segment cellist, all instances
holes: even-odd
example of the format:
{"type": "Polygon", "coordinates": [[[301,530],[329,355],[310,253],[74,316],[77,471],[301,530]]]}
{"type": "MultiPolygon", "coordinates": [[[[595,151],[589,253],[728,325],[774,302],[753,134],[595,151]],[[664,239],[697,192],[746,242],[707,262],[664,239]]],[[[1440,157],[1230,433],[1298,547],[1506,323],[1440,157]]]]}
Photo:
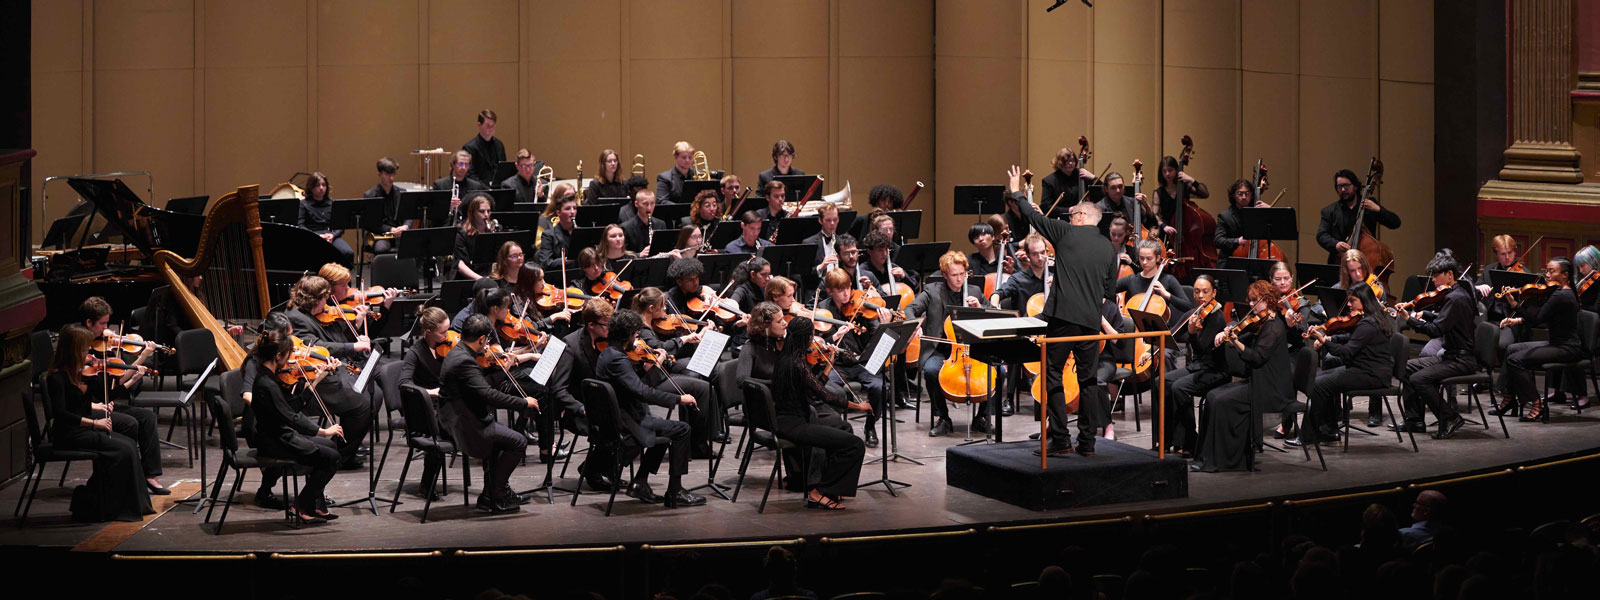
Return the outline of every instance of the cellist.
{"type": "MultiPolygon", "coordinates": [[[[1169,327],[1171,319],[1194,308],[1195,304],[1174,276],[1160,268],[1162,264],[1162,244],[1155,240],[1145,240],[1137,243],[1137,258],[1140,268],[1139,272],[1118,280],[1115,289],[1116,293],[1125,293],[1127,298],[1148,292],[1159,295],[1169,306],[1169,327]],[[1158,271],[1162,271],[1159,280],[1155,279],[1158,271]]],[[[1128,306],[1133,307],[1133,302],[1129,299],[1128,306]]]]}
{"type": "Polygon", "coordinates": [[[1337,264],[1344,252],[1350,249],[1348,241],[1357,224],[1356,217],[1358,210],[1364,206],[1366,211],[1363,225],[1375,233],[1379,224],[1390,229],[1398,229],[1401,225],[1401,218],[1373,200],[1360,198],[1361,185],[1359,177],[1350,169],[1341,169],[1335,174],[1334,183],[1338,199],[1323,209],[1317,234],[1317,241],[1328,253],[1327,264],[1337,264]]]}
{"type": "MultiPolygon", "coordinates": [[[[905,310],[908,318],[926,317],[919,332],[922,336],[942,337],[945,319],[953,314],[952,308],[960,306],[992,308],[982,297],[981,287],[967,284],[968,258],[960,252],[952,250],[940,256],[939,263],[942,280],[927,284],[905,310]]],[[[940,389],[939,374],[944,362],[952,354],[949,344],[925,344],[921,359],[924,383],[931,405],[930,418],[932,422],[929,435],[935,437],[949,433],[954,429],[948,413],[946,400],[940,389]]],[[[989,406],[986,402],[980,405],[970,427],[972,431],[986,434],[992,432],[988,422],[989,406]]]]}

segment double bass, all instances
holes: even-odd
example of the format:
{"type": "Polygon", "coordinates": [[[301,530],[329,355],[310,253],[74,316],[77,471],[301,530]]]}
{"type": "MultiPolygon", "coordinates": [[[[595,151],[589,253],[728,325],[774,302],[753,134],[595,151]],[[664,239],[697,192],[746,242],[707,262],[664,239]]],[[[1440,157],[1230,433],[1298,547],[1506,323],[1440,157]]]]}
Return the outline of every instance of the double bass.
{"type": "MultiPolygon", "coordinates": [[[[1179,256],[1193,258],[1193,268],[1215,268],[1218,258],[1217,251],[1213,243],[1216,225],[1215,217],[1202,209],[1189,197],[1187,185],[1180,185],[1176,199],[1178,203],[1174,216],[1175,239],[1173,245],[1179,256]]],[[[1180,174],[1185,170],[1194,153],[1194,145],[1191,137],[1186,134],[1180,139],[1183,147],[1178,158],[1180,174]]],[[[1173,274],[1181,280],[1189,280],[1190,265],[1179,264],[1174,266],[1173,274]]]]}
{"type": "MultiPolygon", "coordinates": [[[[1281,261],[1286,260],[1282,251],[1274,242],[1267,240],[1250,240],[1248,244],[1238,245],[1230,255],[1234,257],[1281,261]]],[[[1269,185],[1267,174],[1268,170],[1262,159],[1258,158],[1252,177],[1252,206],[1260,202],[1263,194],[1269,185]]],[[[1229,202],[1233,202],[1230,189],[1229,202]]]]}
{"type": "MultiPolygon", "coordinates": [[[[1347,242],[1350,248],[1357,249],[1365,255],[1371,265],[1392,264],[1395,258],[1391,248],[1377,239],[1365,223],[1365,201],[1370,198],[1376,203],[1375,193],[1377,188],[1381,184],[1384,168],[1381,161],[1374,157],[1370,161],[1366,183],[1357,201],[1357,209],[1355,225],[1347,242]]],[[[1390,271],[1386,270],[1379,276],[1379,280],[1388,290],[1390,271]]]]}

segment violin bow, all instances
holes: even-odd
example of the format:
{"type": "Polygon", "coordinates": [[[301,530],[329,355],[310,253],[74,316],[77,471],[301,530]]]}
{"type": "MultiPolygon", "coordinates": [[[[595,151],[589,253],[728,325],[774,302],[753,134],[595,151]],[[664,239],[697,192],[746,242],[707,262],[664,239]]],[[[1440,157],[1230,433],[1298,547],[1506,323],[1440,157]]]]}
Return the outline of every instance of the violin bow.
{"type": "Polygon", "coordinates": [[[1269,208],[1274,207],[1282,197],[1289,189],[1288,187],[1281,189],[1279,193],[1275,197],[1273,201],[1268,205],[1269,208]]]}
{"type": "Polygon", "coordinates": [[[1522,263],[1528,254],[1541,243],[1545,236],[1541,235],[1519,256],[1516,264],[1522,263]]]}

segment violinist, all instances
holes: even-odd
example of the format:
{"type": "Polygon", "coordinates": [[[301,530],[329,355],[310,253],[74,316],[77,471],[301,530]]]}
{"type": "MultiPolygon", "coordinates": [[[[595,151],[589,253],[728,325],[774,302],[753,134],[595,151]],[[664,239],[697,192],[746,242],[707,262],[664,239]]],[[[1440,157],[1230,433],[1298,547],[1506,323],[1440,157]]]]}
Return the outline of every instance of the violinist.
{"type": "MultiPolygon", "coordinates": [[[[710,458],[710,442],[714,434],[722,431],[721,415],[725,414],[711,391],[712,381],[686,368],[702,338],[702,332],[686,332],[682,335],[662,335],[649,325],[639,330],[639,339],[657,353],[664,367],[648,369],[645,379],[657,389],[668,392],[680,390],[700,400],[700,405],[682,407],[678,418],[691,426],[692,458],[710,458]]],[[[657,288],[645,288],[633,298],[632,308],[647,323],[654,323],[669,316],[666,306],[666,295],[657,288]]],[[[721,369],[712,369],[713,376],[721,369]]]]}
{"type": "Polygon", "coordinates": [[[841,498],[855,496],[864,454],[864,442],[847,431],[823,422],[817,416],[814,405],[825,403],[842,408],[867,409],[865,405],[850,403],[828,390],[809,366],[805,357],[815,335],[812,321],[804,317],[794,317],[788,324],[785,338],[774,368],[772,391],[777,420],[774,432],[801,445],[802,449],[811,448],[821,449],[826,456],[817,485],[807,491],[807,506],[832,510],[844,509],[841,498]]]}
{"type": "MultiPolygon", "coordinates": [[[[615,309],[612,303],[600,298],[587,299],[581,310],[582,327],[561,338],[566,346],[553,371],[548,386],[552,394],[555,405],[550,411],[574,416],[574,430],[587,435],[586,409],[577,396],[582,382],[595,377],[600,351],[597,344],[606,339],[615,309]]],[[[597,490],[610,491],[612,487],[613,457],[608,447],[592,447],[586,460],[577,467],[586,484],[597,490]]],[[[542,453],[554,442],[541,435],[540,442],[542,453]]]]}
{"type": "MultiPolygon", "coordinates": [[[[144,475],[150,484],[149,492],[156,495],[166,495],[171,493],[156,480],[163,472],[161,465],[157,414],[152,409],[125,404],[114,407],[116,401],[133,399],[132,392],[148,370],[144,365],[153,356],[154,346],[147,343],[131,362],[125,361],[133,367],[119,376],[103,372],[88,386],[87,393],[93,402],[113,408],[106,417],[114,426],[114,432],[137,441],[144,475]]],[[[92,334],[90,338],[100,338],[114,333],[108,327],[113,308],[100,296],[91,296],[80,303],[78,311],[79,323],[92,334]]],[[[76,368],[81,372],[85,353],[78,354],[76,368]]],[[[116,353],[111,353],[105,357],[116,360],[116,353]]]]}
{"type": "MultiPolygon", "coordinates": [[[[122,414],[122,410],[94,398],[90,391],[103,385],[84,376],[85,358],[91,356],[91,344],[96,335],[79,324],[68,324],[62,329],[45,379],[46,389],[54,409],[51,439],[58,448],[89,452],[96,455],[93,475],[88,482],[83,500],[78,499],[76,494],[71,508],[74,521],[100,522],[113,520],[136,522],[154,512],[149,498],[152,488],[163,489],[155,477],[146,477],[146,470],[141,467],[141,455],[157,451],[155,433],[140,435],[132,418],[122,414]],[[147,438],[148,445],[135,440],[140,437],[147,438]]],[[[155,461],[159,469],[159,454],[155,461]]]]}
{"type": "Polygon", "coordinates": [[[779,176],[800,175],[806,175],[804,171],[792,166],[796,152],[794,146],[787,140],[779,140],[772,146],[772,153],[773,167],[758,174],[758,187],[764,190],[768,189],[768,184],[773,181],[779,176]]]}
{"type": "Polygon", "coordinates": [[[1549,333],[1548,341],[1528,341],[1511,344],[1505,367],[1512,395],[1507,402],[1496,408],[1495,414],[1505,414],[1526,407],[1519,420],[1526,422],[1547,420],[1547,405],[1537,392],[1531,371],[1549,363],[1579,361],[1583,351],[1578,337],[1577,314],[1579,310],[1576,294],[1570,286],[1573,272],[1572,263],[1563,257],[1547,261],[1543,270],[1545,283],[1544,300],[1523,296],[1534,291],[1507,294],[1515,316],[1501,320],[1499,324],[1502,328],[1515,325],[1546,328],[1549,333]]]}
{"type": "Polygon", "coordinates": [[[1290,334],[1288,345],[1291,353],[1300,351],[1304,344],[1304,340],[1301,336],[1309,325],[1314,306],[1306,298],[1296,293],[1295,276],[1287,263],[1280,261],[1274,263],[1269,271],[1269,281],[1280,296],[1279,308],[1290,334]]]}
{"type": "MultiPolygon", "coordinates": [[[[261,481],[255,495],[254,502],[257,506],[271,510],[282,510],[286,508],[285,499],[278,497],[273,491],[285,470],[280,467],[263,467],[261,481]]],[[[252,346],[240,368],[242,397],[247,407],[253,399],[254,384],[257,378],[265,374],[269,378],[274,375],[263,368],[254,355],[252,346]]],[[[269,314],[260,325],[260,332],[274,331],[283,339],[290,339],[293,327],[283,312],[269,314]]],[[[241,435],[250,447],[255,448],[256,417],[253,411],[243,409],[241,435]]],[[[301,389],[289,398],[291,408],[297,410],[306,405],[306,390],[301,389]]],[[[258,334],[257,343],[262,339],[258,334]]]]}
{"type": "Polygon", "coordinates": [[[1286,343],[1287,331],[1276,310],[1279,298],[1274,288],[1266,281],[1256,281],[1248,287],[1247,298],[1250,314],[1238,324],[1217,334],[1212,343],[1218,346],[1232,345],[1248,370],[1244,379],[1219,386],[1207,393],[1205,406],[1200,413],[1199,443],[1190,467],[1191,471],[1214,472],[1254,469],[1255,448],[1261,444],[1258,429],[1259,414],[1281,411],[1293,401],[1295,395],[1286,343]],[[1245,327],[1245,321],[1254,321],[1253,325],[1245,327]]]}
{"type": "Polygon", "coordinates": [[[343,238],[344,230],[335,230],[330,227],[332,208],[331,190],[327,177],[319,171],[311,173],[308,179],[304,198],[299,201],[298,225],[302,228],[311,231],[333,246],[340,254],[344,263],[349,264],[353,261],[354,251],[343,238]]]}
{"type": "Polygon", "coordinates": [[[634,216],[623,222],[621,226],[625,237],[625,246],[628,251],[644,257],[650,254],[650,244],[654,236],[654,231],[666,229],[668,225],[661,219],[653,217],[656,200],[654,193],[648,190],[641,190],[635,193],[633,201],[634,216]]]}
{"type": "Polygon", "coordinates": [[[394,185],[395,177],[399,167],[398,163],[389,157],[381,157],[376,164],[376,170],[378,174],[378,183],[363,193],[363,198],[383,198],[380,218],[373,219],[367,230],[375,236],[391,236],[396,239],[378,239],[373,242],[372,250],[373,254],[383,254],[394,253],[397,248],[397,238],[410,228],[409,224],[396,218],[401,190],[394,185]]]}
{"type": "Polygon", "coordinates": [[[578,276],[569,279],[567,283],[569,288],[576,288],[586,293],[597,284],[602,281],[607,270],[605,263],[600,260],[598,250],[592,247],[581,249],[576,256],[575,262],[579,268],[578,276]]]}
{"type": "Polygon", "coordinates": [[[526,262],[524,249],[514,241],[505,241],[498,250],[495,261],[491,267],[487,278],[493,281],[496,286],[509,291],[513,291],[518,287],[522,269],[526,262]]]}
{"type": "Polygon", "coordinates": [[[772,245],[772,243],[760,235],[764,231],[763,221],[756,211],[746,211],[740,215],[741,231],[740,236],[727,244],[723,250],[724,253],[733,254],[756,254],[762,248],[772,245]]]}
{"type": "Polygon", "coordinates": [[[1474,350],[1477,311],[1476,294],[1468,280],[1458,279],[1462,268],[1449,249],[1442,249],[1429,262],[1427,268],[1434,290],[1448,290],[1443,303],[1431,319],[1397,306],[1397,319],[1430,338],[1443,339],[1443,354],[1439,356],[1425,356],[1408,360],[1405,372],[1405,429],[1420,432],[1425,428],[1423,406],[1433,411],[1440,425],[1433,438],[1446,439],[1454,435],[1465,422],[1456,409],[1455,403],[1442,398],[1440,382],[1448,378],[1473,374],[1480,368],[1474,350]]]}
{"type": "Polygon", "coordinates": [[[1059,217],[1079,202],[1095,182],[1096,175],[1079,164],[1079,156],[1070,148],[1063,145],[1057,152],[1052,162],[1053,171],[1042,179],[1042,195],[1037,200],[1045,206],[1055,205],[1057,214],[1048,216],[1059,217]],[[1058,198],[1063,199],[1058,203],[1058,198]]]}
{"type": "MultiPolygon", "coordinates": [[[[353,293],[361,291],[350,288],[352,277],[349,269],[337,263],[327,263],[320,268],[318,274],[330,284],[331,298],[338,300],[342,308],[351,308],[355,310],[358,318],[351,323],[359,330],[381,328],[386,312],[379,316],[370,304],[364,301],[357,302],[353,293]]],[[[341,341],[354,341],[355,336],[343,324],[337,322],[323,326],[327,333],[323,338],[332,338],[341,341]]],[[[380,307],[389,309],[399,292],[393,288],[382,290],[380,307]]]]}
{"type": "Polygon", "coordinates": [[[1268,208],[1269,204],[1254,197],[1254,184],[1249,179],[1238,179],[1230,186],[1228,196],[1230,203],[1229,207],[1217,215],[1217,223],[1214,244],[1222,261],[1219,267],[1226,268],[1227,260],[1238,247],[1250,243],[1241,235],[1240,211],[1249,208],[1268,208]]]}
{"type": "MultiPolygon", "coordinates": [[[[953,308],[962,306],[992,308],[987,300],[982,299],[982,288],[967,283],[968,259],[958,251],[951,250],[941,256],[939,262],[942,281],[930,283],[918,294],[905,311],[908,318],[924,317],[918,336],[943,337],[944,320],[954,312],[953,308]]],[[[924,387],[931,403],[929,436],[938,437],[953,432],[953,426],[939,381],[940,369],[952,353],[949,345],[926,342],[920,359],[924,378],[924,387]]],[[[993,432],[988,420],[990,412],[988,401],[980,404],[970,426],[971,431],[987,434],[993,432]]],[[[1004,377],[1003,370],[998,376],[1004,377]]]]}
{"type": "MultiPolygon", "coordinates": [[[[294,344],[277,330],[263,331],[251,352],[262,372],[253,381],[252,398],[248,410],[254,416],[255,428],[252,443],[261,455],[293,460],[296,464],[311,468],[295,499],[296,517],[302,524],[320,523],[336,518],[324,505],[325,489],[342,460],[331,437],[357,441],[361,438],[349,438],[340,423],[320,428],[290,404],[288,395],[278,378],[270,375],[293,367],[287,363],[294,344]]],[[[331,371],[314,371],[307,386],[318,389],[331,371]]]]}
{"type": "Polygon", "coordinates": [[[835,357],[835,371],[843,383],[856,382],[865,388],[872,411],[867,415],[865,425],[867,446],[876,446],[877,438],[875,427],[878,417],[884,413],[885,387],[881,372],[869,373],[862,364],[864,357],[859,355],[864,349],[864,343],[880,323],[888,322],[890,317],[887,311],[878,311],[875,319],[869,318],[860,312],[844,310],[852,306],[853,292],[860,291],[853,288],[853,277],[841,267],[828,272],[823,281],[824,297],[815,308],[828,311],[843,320],[847,320],[862,325],[864,332],[858,333],[851,327],[837,327],[827,339],[847,352],[835,357]]]}
{"type": "Polygon", "coordinates": [[[681,478],[688,468],[691,426],[686,423],[661,419],[650,413],[650,405],[670,408],[677,405],[692,407],[697,405],[696,397],[686,393],[673,394],[646,384],[638,375],[637,368],[653,368],[648,358],[643,365],[636,365],[624,352],[634,347],[638,332],[646,326],[638,313],[626,309],[617,311],[611,316],[607,335],[608,347],[600,353],[596,367],[597,378],[608,382],[614,387],[621,410],[622,437],[630,442],[625,452],[644,448],[644,454],[627,492],[629,496],[647,503],[664,502],[669,508],[703,505],[706,499],[688,492],[681,486],[681,478]],[[648,482],[648,477],[657,471],[665,454],[670,454],[669,481],[665,496],[656,495],[648,482]],[[668,447],[656,444],[656,439],[664,437],[670,441],[668,447]]]}
{"type": "Polygon", "coordinates": [[[1184,199],[1204,199],[1209,197],[1209,190],[1205,184],[1196,180],[1183,170],[1177,158],[1164,155],[1159,164],[1157,197],[1159,202],[1159,221],[1162,233],[1170,239],[1178,234],[1176,228],[1172,225],[1176,220],[1176,215],[1182,208],[1184,199]]]}
{"type": "Polygon", "coordinates": [[[464,217],[457,232],[453,255],[456,263],[456,279],[479,279],[483,277],[479,272],[484,266],[472,264],[477,233],[493,232],[490,214],[492,206],[492,199],[487,193],[479,192],[468,199],[464,206],[464,217]]]}
{"type": "MultiPolygon", "coordinates": [[[[1354,288],[1366,287],[1380,300],[1388,295],[1386,288],[1374,273],[1366,255],[1358,250],[1352,249],[1344,252],[1341,263],[1340,281],[1334,288],[1348,291],[1354,288]]],[[[1378,427],[1382,425],[1383,403],[1376,397],[1369,397],[1367,405],[1367,427],[1378,427]]],[[[1323,355],[1322,369],[1326,371],[1344,364],[1342,358],[1336,355],[1328,355],[1324,350],[1323,355]]],[[[1340,307],[1321,305],[1325,319],[1337,318],[1340,307]],[[1325,313],[1329,310],[1334,310],[1335,314],[1329,315],[1325,313]]],[[[1387,314],[1383,313],[1379,318],[1387,318],[1387,314]]]]}
{"type": "Polygon", "coordinates": [[[1144,229],[1155,229],[1158,225],[1158,216],[1150,209],[1146,195],[1141,192],[1132,196],[1125,195],[1126,185],[1123,176],[1115,171],[1107,174],[1103,180],[1105,195],[1097,203],[1104,215],[1116,214],[1123,217],[1129,223],[1133,222],[1137,211],[1139,221],[1144,229]]]}
{"type": "Polygon", "coordinates": [[[803,240],[803,244],[813,244],[817,247],[815,274],[819,279],[839,263],[840,258],[836,248],[835,242],[843,236],[837,231],[841,219],[838,206],[832,203],[822,203],[818,209],[818,215],[820,226],[819,232],[803,240]]]}
{"type": "MultiPolygon", "coordinates": [[[[1043,215],[1037,205],[1028,201],[1022,190],[1022,170],[1014,165],[1008,171],[1008,191],[1030,223],[1058,253],[1041,317],[1048,323],[1047,335],[1051,337],[1094,335],[1110,326],[1101,313],[1106,300],[1113,296],[1117,262],[1110,244],[1099,232],[1100,209],[1091,202],[1070,204],[1068,224],[1043,215]]],[[[1045,368],[1049,430],[1045,452],[1054,456],[1063,456],[1074,450],[1068,428],[1069,418],[1061,377],[1069,354],[1075,358],[1076,375],[1081,395],[1079,414],[1077,453],[1092,457],[1098,426],[1109,421],[1110,402],[1104,387],[1095,385],[1097,342],[1091,341],[1048,344],[1045,368]]]]}
{"type": "Polygon", "coordinates": [[[620,271],[626,263],[637,258],[636,254],[627,248],[626,233],[622,226],[613,223],[605,226],[600,244],[594,249],[605,270],[615,273],[620,271]]]}
{"type": "Polygon", "coordinates": [[[861,265],[864,273],[875,290],[887,296],[893,291],[887,288],[891,275],[894,283],[903,283],[910,287],[913,291],[917,289],[921,278],[916,273],[891,262],[891,238],[880,231],[872,231],[861,241],[860,246],[867,251],[867,260],[861,265]]]}
{"type": "Polygon", "coordinates": [[[536,261],[544,269],[554,271],[567,268],[566,260],[572,260],[574,250],[571,246],[571,238],[575,225],[575,219],[577,212],[577,205],[575,197],[550,202],[542,218],[556,220],[555,226],[545,227],[536,253],[536,261]]]}
{"type": "MultiPolygon", "coordinates": [[[[704,264],[697,258],[684,258],[673,261],[668,267],[667,276],[673,282],[673,286],[665,292],[667,301],[679,311],[688,311],[690,301],[702,297],[703,287],[700,282],[704,272],[704,264]]],[[[690,314],[689,316],[699,318],[700,314],[690,314]]]]}
{"type": "Polygon", "coordinates": [[[1600,278],[1600,253],[1600,249],[1590,245],[1582,248],[1576,252],[1574,262],[1578,274],[1572,285],[1577,296],[1581,308],[1592,312],[1600,313],[1600,285],[1594,285],[1600,278]]]}
{"type": "MultiPolygon", "coordinates": [[[[326,347],[333,357],[355,364],[373,349],[367,336],[360,336],[351,341],[334,341],[327,339],[330,331],[337,331],[346,324],[336,322],[332,327],[323,327],[316,318],[329,308],[331,298],[331,286],[327,280],[317,275],[302,277],[291,289],[287,309],[283,312],[293,328],[293,334],[308,343],[326,347]]],[[[363,468],[363,464],[358,457],[359,447],[372,425],[372,398],[367,394],[354,392],[348,371],[334,370],[319,385],[318,390],[328,407],[345,427],[344,444],[340,447],[341,469],[347,470],[363,468]]]]}
{"type": "Polygon", "coordinates": [[[1184,367],[1167,373],[1166,382],[1168,445],[1183,457],[1192,456],[1196,448],[1197,432],[1194,416],[1194,398],[1204,396],[1216,387],[1229,383],[1231,378],[1227,371],[1226,345],[1217,343],[1218,334],[1222,331],[1226,318],[1216,300],[1216,282],[1209,274],[1197,275],[1193,288],[1199,308],[1183,320],[1182,326],[1187,335],[1189,358],[1184,367]]]}
{"type": "Polygon", "coordinates": [[[596,163],[600,165],[599,171],[584,191],[584,203],[598,204],[601,198],[621,198],[627,195],[620,164],[620,157],[616,151],[608,148],[601,151],[596,163]]]}
{"type": "Polygon", "coordinates": [[[772,382],[776,359],[784,341],[788,312],[775,301],[768,301],[757,304],[751,312],[745,328],[748,342],[740,354],[738,366],[735,372],[740,381],[751,378],[772,382]]]}
{"type": "Polygon", "coordinates": [[[477,359],[485,352],[492,326],[489,318],[475,314],[463,324],[460,340],[447,354],[441,366],[439,414],[441,425],[450,431],[464,453],[481,460],[484,466],[484,487],[476,502],[477,509],[498,514],[517,511],[527,500],[512,491],[508,484],[511,474],[524,458],[527,440],[525,435],[495,421],[495,413],[499,408],[517,411],[536,410],[540,407],[535,398],[528,396],[518,397],[496,389],[489,384],[477,359]]]}
{"type": "MultiPolygon", "coordinates": [[[[680,225],[685,226],[693,226],[697,228],[708,228],[720,221],[721,211],[721,204],[718,198],[716,190],[702,190],[692,202],[689,215],[682,218],[680,225]]],[[[733,181],[737,183],[736,176],[733,181]]]]}
{"type": "Polygon", "coordinates": [[[728,290],[725,290],[723,296],[737,303],[740,311],[746,314],[765,297],[765,289],[772,277],[770,261],[760,257],[753,257],[735,267],[727,284],[728,290]]]}
{"type": "Polygon", "coordinates": [[[1338,199],[1322,210],[1316,240],[1328,253],[1328,264],[1337,264],[1350,248],[1348,241],[1357,225],[1356,218],[1359,208],[1365,207],[1364,226],[1375,234],[1379,224],[1390,229],[1398,229],[1401,225],[1401,217],[1369,198],[1365,199],[1359,198],[1362,187],[1361,179],[1350,169],[1341,169],[1334,175],[1334,184],[1338,199]]]}
{"type": "Polygon", "coordinates": [[[970,271],[972,276],[979,277],[999,272],[1002,268],[996,230],[990,223],[978,223],[969,227],[968,238],[976,250],[965,257],[971,267],[970,271]]]}
{"type": "MultiPolygon", "coordinates": [[[[1143,240],[1136,243],[1137,258],[1140,268],[1139,272],[1118,280],[1114,291],[1125,294],[1128,299],[1147,292],[1158,295],[1164,299],[1170,312],[1169,321],[1194,308],[1196,303],[1187,295],[1182,286],[1169,270],[1162,268],[1162,243],[1156,240],[1143,240]],[[1160,279],[1156,279],[1159,270],[1160,279]]],[[[1129,308],[1137,308],[1130,303],[1129,308]]]]}
{"type": "MultiPolygon", "coordinates": [[[[1490,270],[1526,273],[1527,269],[1519,259],[1521,252],[1520,243],[1512,236],[1503,234],[1492,237],[1489,244],[1497,259],[1495,263],[1485,266],[1484,273],[1490,270]]],[[[1506,299],[1493,297],[1496,290],[1490,288],[1486,279],[1475,287],[1487,308],[1485,318],[1493,324],[1512,315],[1510,306],[1506,299]]],[[[1508,347],[1526,337],[1526,331],[1519,328],[1500,328],[1499,345],[1500,356],[1504,356],[1508,347]]],[[[1496,391],[1506,395],[1505,385],[1503,380],[1496,384],[1496,391]]]]}
{"type": "Polygon", "coordinates": [[[402,385],[415,385],[427,391],[430,397],[437,397],[439,393],[439,372],[444,356],[451,344],[448,340],[450,329],[450,322],[446,312],[435,306],[428,306],[418,312],[416,326],[418,333],[417,343],[413,343],[406,352],[399,382],[402,385]],[[444,353],[438,351],[444,347],[444,353]]]}
{"type": "Polygon", "coordinates": [[[513,308],[521,316],[524,304],[533,303],[532,307],[526,310],[526,318],[537,320],[542,331],[564,334],[572,327],[572,318],[576,311],[565,303],[560,301],[562,297],[555,286],[546,284],[543,269],[530,265],[524,265],[518,269],[518,280],[510,290],[514,297],[513,308]],[[552,308],[548,310],[541,303],[549,304],[552,308]]]}
{"type": "Polygon", "coordinates": [[[515,159],[516,172],[498,184],[500,188],[515,190],[515,202],[522,203],[534,203],[542,201],[544,193],[543,186],[544,182],[537,177],[538,162],[528,149],[524,148],[517,152],[515,159]]]}
{"type": "Polygon", "coordinates": [[[1340,359],[1341,366],[1324,369],[1311,385],[1308,395],[1308,407],[1301,425],[1298,438],[1285,441],[1290,445],[1337,442],[1343,393],[1348,390],[1379,388],[1388,381],[1394,364],[1390,349],[1390,340],[1394,332],[1394,324],[1368,285],[1356,285],[1346,293],[1345,318],[1355,318],[1355,325],[1348,329],[1349,333],[1330,336],[1324,327],[1335,327],[1333,319],[1327,326],[1311,327],[1308,332],[1315,348],[1324,349],[1331,355],[1340,359]]]}

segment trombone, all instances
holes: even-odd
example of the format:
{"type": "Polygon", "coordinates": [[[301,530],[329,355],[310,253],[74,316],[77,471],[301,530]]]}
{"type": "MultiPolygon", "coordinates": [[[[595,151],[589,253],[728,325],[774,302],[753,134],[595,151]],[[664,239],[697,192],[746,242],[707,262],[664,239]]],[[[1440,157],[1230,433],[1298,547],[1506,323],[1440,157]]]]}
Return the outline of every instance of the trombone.
{"type": "Polygon", "coordinates": [[[706,181],[711,180],[711,175],[707,157],[704,151],[696,150],[692,156],[692,162],[693,180],[706,181]]]}

